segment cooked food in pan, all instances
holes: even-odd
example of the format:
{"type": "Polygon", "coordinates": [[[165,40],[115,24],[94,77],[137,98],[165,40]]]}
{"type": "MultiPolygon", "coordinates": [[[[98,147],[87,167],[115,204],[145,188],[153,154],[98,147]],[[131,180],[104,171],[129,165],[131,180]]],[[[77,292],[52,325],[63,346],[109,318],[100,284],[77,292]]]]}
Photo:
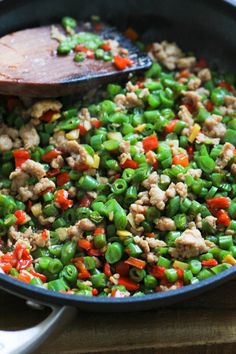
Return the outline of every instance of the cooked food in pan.
{"type": "MultiPolygon", "coordinates": [[[[211,68],[206,61],[184,53],[176,44],[165,41],[147,46],[154,63],[151,68],[139,77],[132,76],[125,84],[113,83],[98,91],[90,91],[78,101],[46,99],[30,102],[12,97],[1,98],[0,153],[1,164],[0,171],[0,269],[10,276],[28,283],[57,291],[80,295],[118,297],[136,296],[173,289],[192,284],[213,276],[236,264],[236,248],[234,239],[236,234],[236,101],[233,75],[221,73],[211,68]]],[[[114,59],[108,48],[99,42],[94,54],[99,60],[114,59]]],[[[93,51],[84,43],[76,49],[75,59],[84,60],[87,51],[93,51]]],[[[73,21],[67,19],[68,32],[73,31],[73,21]]],[[[126,32],[136,40],[135,32],[130,29],[126,32]]]]}

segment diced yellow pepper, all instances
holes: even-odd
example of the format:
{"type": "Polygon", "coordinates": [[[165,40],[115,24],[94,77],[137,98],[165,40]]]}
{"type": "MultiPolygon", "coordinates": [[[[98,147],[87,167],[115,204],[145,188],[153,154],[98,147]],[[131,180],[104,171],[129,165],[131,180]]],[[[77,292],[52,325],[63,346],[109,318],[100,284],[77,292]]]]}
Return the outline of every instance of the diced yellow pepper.
{"type": "Polygon", "coordinates": [[[228,263],[232,265],[235,265],[236,264],[236,260],[232,255],[228,254],[223,260],[223,263],[228,263]]]}
{"type": "Polygon", "coordinates": [[[53,114],[53,115],[50,122],[53,122],[57,120],[61,117],[61,114],[60,113],[57,113],[53,114]]]}
{"type": "Polygon", "coordinates": [[[86,164],[91,168],[93,168],[94,160],[92,156],[88,154],[86,157],[86,164]]]}
{"type": "Polygon", "coordinates": [[[98,168],[100,163],[100,159],[99,155],[95,154],[93,158],[94,161],[92,166],[90,167],[97,169],[98,168]]]}
{"type": "Polygon", "coordinates": [[[184,270],[188,269],[189,267],[189,265],[187,263],[176,260],[175,260],[173,264],[173,268],[178,268],[184,270]]]}
{"type": "Polygon", "coordinates": [[[66,134],[66,138],[69,140],[77,140],[79,137],[79,129],[76,129],[72,130],[66,134]]]}
{"type": "Polygon", "coordinates": [[[42,205],[41,203],[37,203],[33,205],[32,204],[31,210],[32,214],[36,217],[37,217],[42,214],[42,205]]]}
{"type": "Polygon", "coordinates": [[[135,132],[137,132],[142,133],[146,126],[146,124],[142,124],[140,125],[135,128],[135,132]]]}
{"type": "Polygon", "coordinates": [[[132,233],[126,230],[117,230],[117,235],[121,237],[128,237],[132,236],[132,233]]]}
{"type": "Polygon", "coordinates": [[[196,123],[193,127],[190,135],[188,139],[189,141],[189,142],[193,143],[201,129],[200,125],[196,123]]]}

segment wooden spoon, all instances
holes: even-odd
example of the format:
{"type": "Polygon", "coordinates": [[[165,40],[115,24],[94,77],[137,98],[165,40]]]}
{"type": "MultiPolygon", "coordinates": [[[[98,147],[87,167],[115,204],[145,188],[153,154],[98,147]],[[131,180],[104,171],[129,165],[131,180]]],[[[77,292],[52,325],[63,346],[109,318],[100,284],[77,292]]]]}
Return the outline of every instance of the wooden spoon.
{"type": "MultiPolygon", "coordinates": [[[[106,62],[102,60],[90,59],[77,63],[73,60],[74,54],[62,56],[57,54],[58,41],[51,38],[51,26],[34,28],[18,31],[0,38],[0,93],[2,94],[31,97],[53,97],[64,96],[76,93],[86,89],[93,88],[101,84],[112,82],[116,82],[127,77],[129,73],[149,68],[151,65],[151,59],[145,54],[141,52],[126,38],[116,31],[109,27],[103,27],[99,34],[103,39],[116,39],[121,46],[129,50],[129,57],[133,60],[134,64],[126,69],[122,70],[116,69],[112,62],[106,62]]],[[[83,24],[77,31],[85,31],[83,24]]]]}

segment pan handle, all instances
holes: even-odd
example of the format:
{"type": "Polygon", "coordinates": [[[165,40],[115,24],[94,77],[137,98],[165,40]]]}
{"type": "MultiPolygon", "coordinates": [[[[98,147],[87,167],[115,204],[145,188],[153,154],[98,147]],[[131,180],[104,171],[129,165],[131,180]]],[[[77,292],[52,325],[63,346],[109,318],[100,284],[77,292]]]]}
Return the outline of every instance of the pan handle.
{"type": "Polygon", "coordinates": [[[55,330],[60,330],[75,316],[77,312],[75,308],[66,306],[62,307],[50,306],[52,309],[52,311],[48,317],[40,323],[35,326],[28,329],[16,331],[0,331],[0,354],[27,354],[31,353],[37,349],[55,330]]]}

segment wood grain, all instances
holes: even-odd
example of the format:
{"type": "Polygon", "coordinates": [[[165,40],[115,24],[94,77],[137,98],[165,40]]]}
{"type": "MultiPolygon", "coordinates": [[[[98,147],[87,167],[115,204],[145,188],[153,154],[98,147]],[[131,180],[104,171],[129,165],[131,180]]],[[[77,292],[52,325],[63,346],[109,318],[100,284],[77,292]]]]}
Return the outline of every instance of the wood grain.
{"type": "MultiPolygon", "coordinates": [[[[96,314],[80,312],[77,317],[65,331],[59,335],[52,337],[40,350],[39,354],[78,354],[93,353],[102,354],[107,353],[116,354],[120,353],[129,354],[189,354],[231,354],[235,353],[236,337],[236,304],[235,300],[236,286],[236,280],[192,300],[165,308],[153,311],[112,314],[96,314]]],[[[47,310],[41,311],[32,310],[25,306],[24,301],[0,291],[0,300],[1,308],[0,325],[1,329],[16,329],[28,327],[43,319],[47,313],[47,310]]]]}
{"type": "MultiPolygon", "coordinates": [[[[0,40],[0,93],[20,96],[39,97],[52,97],[63,96],[79,92],[84,89],[88,89],[97,85],[128,77],[129,72],[147,68],[151,65],[151,60],[146,55],[142,54],[124,37],[119,32],[111,30],[109,27],[104,26],[99,34],[103,39],[109,32],[111,37],[117,39],[120,45],[129,50],[129,56],[134,62],[132,66],[124,70],[120,71],[116,69],[111,61],[106,62],[102,60],[90,59],[86,59],[81,62],[75,62],[73,53],[66,55],[57,55],[57,50],[58,42],[51,38],[51,26],[43,26],[30,29],[21,30],[4,36],[0,40]]],[[[78,31],[85,31],[84,24],[78,27],[78,31]]]]}

